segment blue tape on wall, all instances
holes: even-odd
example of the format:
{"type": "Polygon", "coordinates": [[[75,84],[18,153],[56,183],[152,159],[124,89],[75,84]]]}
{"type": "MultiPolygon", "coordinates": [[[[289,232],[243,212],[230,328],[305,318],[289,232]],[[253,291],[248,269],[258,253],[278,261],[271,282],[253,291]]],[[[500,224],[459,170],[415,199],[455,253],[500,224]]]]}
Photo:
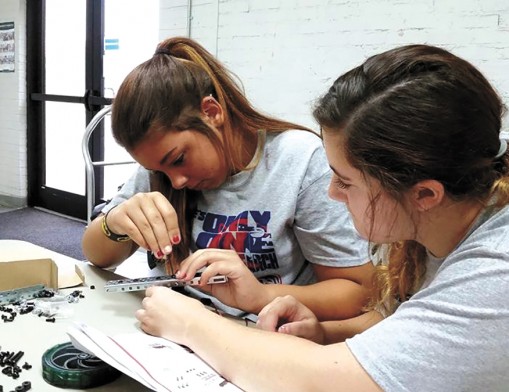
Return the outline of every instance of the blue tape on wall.
{"type": "Polygon", "coordinates": [[[104,49],[107,50],[118,50],[119,48],[119,39],[105,39],[105,45],[104,49]]]}

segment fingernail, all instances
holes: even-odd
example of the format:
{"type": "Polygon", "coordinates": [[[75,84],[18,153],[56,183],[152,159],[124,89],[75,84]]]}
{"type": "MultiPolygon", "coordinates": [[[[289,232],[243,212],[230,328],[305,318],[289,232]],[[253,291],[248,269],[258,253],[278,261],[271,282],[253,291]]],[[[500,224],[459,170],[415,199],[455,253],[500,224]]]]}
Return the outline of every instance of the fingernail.
{"type": "Polygon", "coordinates": [[[175,275],[177,279],[182,279],[186,276],[183,274],[182,273],[179,269],[179,271],[177,271],[175,275]]]}
{"type": "Polygon", "coordinates": [[[155,254],[156,257],[158,258],[162,258],[164,257],[164,253],[160,250],[158,250],[155,254]]]}
{"type": "Polygon", "coordinates": [[[174,244],[178,244],[180,241],[180,237],[179,235],[175,235],[172,237],[172,241],[174,244]]]}
{"type": "Polygon", "coordinates": [[[278,328],[278,332],[283,333],[287,333],[287,329],[286,326],[282,325],[284,326],[282,326],[278,328]]]}
{"type": "Polygon", "coordinates": [[[172,248],[171,245],[167,245],[166,247],[165,245],[164,252],[167,255],[171,253],[172,252],[172,248]]]}

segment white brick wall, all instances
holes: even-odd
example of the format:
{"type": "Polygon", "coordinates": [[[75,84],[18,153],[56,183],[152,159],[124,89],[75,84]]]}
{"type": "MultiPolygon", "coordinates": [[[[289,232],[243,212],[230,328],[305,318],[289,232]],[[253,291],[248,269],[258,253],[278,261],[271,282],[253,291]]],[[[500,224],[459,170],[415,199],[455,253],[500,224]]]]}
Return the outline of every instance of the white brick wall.
{"type": "MultiPolygon", "coordinates": [[[[504,0],[315,0],[192,0],[191,36],[203,44],[242,79],[247,94],[256,106],[266,112],[315,127],[310,113],[313,101],[327,89],[334,79],[369,56],[395,46],[413,43],[426,43],[441,46],[470,61],[480,69],[495,86],[507,102],[509,95],[509,10],[509,2],[504,0]]],[[[175,0],[161,0],[166,10],[166,17],[161,19],[161,25],[174,23],[172,10],[175,0]]],[[[186,33],[182,29],[173,35],[186,33]]],[[[167,37],[162,30],[161,38],[167,37]]]]}
{"type": "MultiPolygon", "coordinates": [[[[248,96],[257,107],[268,113],[315,127],[311,114],[311,105],[318,96],[325,92],[334,79],[369,56],[398,45],[414,43],[426,43],[441,46],[470,61],[478,67],[496,87],[507,103],[509,96],[509,0],[242,0],[192,0],[190,35],[196,39],[213,53],[241,78],[248,96]]],[[[15,74],[0,74],[0,164],[3,169],[0,179],[0,203],[2,195],[24,197],[26,193],[25,124],[24,57],[19,50],[15,74]]],[[[187,34],[188,0],[161,0],[160,25],[160,38],[187,34]]],[[[16,21],[17,49],[24,49],[24,4],[15,0],[0,0],[0,21],[16,21]]]]}
{"type": "Polygon", "coordinates": [[[25,0],[0,0],[0,22],[15,22],[15,48],[16,52],[14,73],[0,73],[0,199],[0,205],[12,207],[18,207],[26,204],[27,186],[26,115],[26,21],[25,0]]]}

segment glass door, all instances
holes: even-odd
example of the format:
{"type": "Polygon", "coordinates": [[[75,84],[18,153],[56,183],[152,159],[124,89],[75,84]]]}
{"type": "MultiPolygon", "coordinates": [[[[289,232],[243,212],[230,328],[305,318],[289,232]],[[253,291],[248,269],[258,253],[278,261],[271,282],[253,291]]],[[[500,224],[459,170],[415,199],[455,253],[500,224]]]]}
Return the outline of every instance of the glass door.
{"type": "MultiPolygon", "coordinates": [[[[157,45],[159,24],[159,1],[119,0],[35,0],[27,2],[27,31],[28,143],[28,205],[41,207],[70,216],[86,220],[86,192],[85,165],[81,150],[81,144],[86,126],[104,105],[109,105],[125,75],[136,65],[147,58],[157,45]]],[[[127,153],[112,141],[108,116],[94,131],[89,144],[92,161],[125,161],[127,153]]],[[[96,166],[95,171],[95,200],[99,202],[111,196],[133,168],[126,166],[96,166]]]]}
{"type": "MultiPolygon", "coordinates": [[[[104,92],[107,96],[114,97],[122,81],[134,67],[150,58],[153,54],[159,41],[159,0],[105,0],[105,25],[104,54],[103,58],[104,92]]],[[[102,199],[110,199],[118,189],[134,170],[134,165],[119,165],[111,166],[104,166],[104,182],[103,193],[98,196],[102,199]]],[[[123,148],[119,147],[114,140],[111,133],[110,117],[106,116],[104,120],[104,162],[124,162],[132,159],[123,148]]]]}

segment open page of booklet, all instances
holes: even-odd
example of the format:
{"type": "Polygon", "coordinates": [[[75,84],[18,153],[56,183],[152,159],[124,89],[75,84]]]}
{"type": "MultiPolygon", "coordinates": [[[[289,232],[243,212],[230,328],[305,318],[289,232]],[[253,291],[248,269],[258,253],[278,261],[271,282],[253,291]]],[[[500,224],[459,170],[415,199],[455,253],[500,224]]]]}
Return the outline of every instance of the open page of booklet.
{"type": "Polygon", "coordinates": [[[68,328],[67,332],[76,348],[95,356],[149,388],[155,391],[210,391],[233,392],[242,390],[226,380],[195,354],[187,348],[165,339],[148,335],[140,331],[109,336],[94,328],[82,323],[75,323],[68,328]]]}

